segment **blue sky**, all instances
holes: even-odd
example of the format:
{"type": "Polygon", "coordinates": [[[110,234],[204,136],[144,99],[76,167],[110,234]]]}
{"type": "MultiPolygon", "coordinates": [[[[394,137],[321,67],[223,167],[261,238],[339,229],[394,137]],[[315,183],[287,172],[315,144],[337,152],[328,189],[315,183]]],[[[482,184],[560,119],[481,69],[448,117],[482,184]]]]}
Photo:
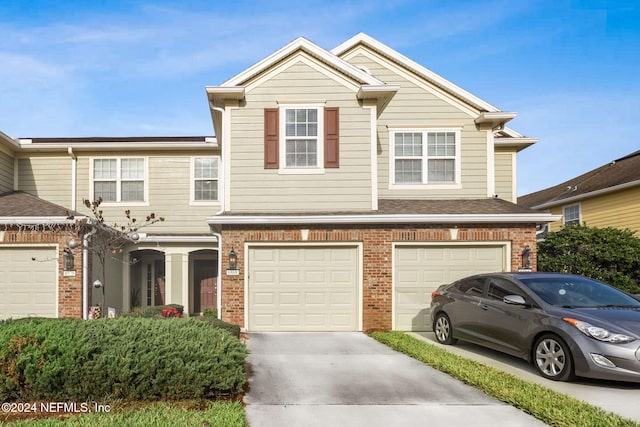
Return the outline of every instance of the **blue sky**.
{"type": "Polygon", "coordinates": [[[204,86],[219,84],[301,35],[329,50],[361,31],[370,35],[502,110],[520,113],[509,127],[541,141],[518,154],[518,193],[522,195],[556,184],[640,149],[640,6],[636,0],[550,1],[507,0],[467,1],[392,0],[250,1],[172,1],[0,0],[0,130],[14,137],[186,135],[213,135],[204,86]]]}

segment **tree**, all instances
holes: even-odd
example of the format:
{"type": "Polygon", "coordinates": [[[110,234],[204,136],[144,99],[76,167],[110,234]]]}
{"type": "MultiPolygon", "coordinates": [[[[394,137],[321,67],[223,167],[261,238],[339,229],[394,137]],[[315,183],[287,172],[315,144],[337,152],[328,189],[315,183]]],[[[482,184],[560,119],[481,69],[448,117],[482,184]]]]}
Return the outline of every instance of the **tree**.
{"type": "Polygon", "coordinates": [[[551,271],[578,274],[605,282],[630,293],[640,293],[640,238],[636,237],[633,231],[628,229],[619,229],[611,227],[603,228],[589,227],[585,225],[573,225],[563,227],[560,231],[549,233],[545,240],[538,244],[538,271],[551,271]]]}
{"type": "Polygon", "coordinates": [[[102,286],[103,298],[102,305],[104,305],[104,297],[106,278],[106,262],[108,255],[118,260],[118,255],[123,252],[125,246],[138,240],[138,230],[156,223],[164,221],[164,217],[158,217],[153,213],[147,215],[144,221],[139,221],[131,215],[131,210],[124,210],[126,224],[107,224],[100,208],[102,198],[93,201],[83,200],[85,207],[91,211],[91,215],[76,222],[74,232],[75,247],[83,244],[87,235],[87,243],[85,248],[97,258],[100,263],[102,281],[105,282],[102,286]]]}

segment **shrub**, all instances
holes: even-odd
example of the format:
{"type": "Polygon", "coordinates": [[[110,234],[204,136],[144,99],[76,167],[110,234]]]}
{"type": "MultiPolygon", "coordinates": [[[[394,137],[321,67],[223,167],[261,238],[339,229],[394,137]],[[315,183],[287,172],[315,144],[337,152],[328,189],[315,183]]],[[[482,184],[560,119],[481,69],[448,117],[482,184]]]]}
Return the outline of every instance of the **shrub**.
{"type": "Polygon", "coordinates": [[[162,314],[165,310],[174,309],[170,312],[178,311],[179,316],[170,316],[173,317],[182,317],[184,309],[182,305],[176,304],[171,304],[167,305],[163,305],[144,307],[145,308],[140,307],[136,308],[130,312],[122,315],[128,317],[135,317],[152,318],[167,317],[162,314]]]}
{"type": "Polygon", "coordinates": [[[247,352],[246,347],[237,339],[219,327],[211,327],[210,323],[188,319],[168,319],[161,321],[153,319],[121,317],[123,318],[86,321],[78,319],[40,319],[28,321],[0,321],[0,396],[3,401],[11,400],[26,401],[44,400],[61,401],[113,398],[154,399],[160,398],[177,399],[215,398],[239,393],[245,383],[244,362],[247,352]]]}
{"type": "Polygon", "coordinates": [[[596,279],[612,285],[630,293],[640,293],[640,239],[635,236],[633,231],[609,227],[605,228],[598,228],[579,225],[564,226],[560,231],[551,233],[538,246],[538,271],[551,271],[578,274],[596,279]]]}
{"type": "Polygon", "coordinates": [[[193,318],[207,323],[214,327],[223,329],[229,332],[229,333],[239,339],[241,330],[239,326],[234,324],[231,324],[221,320],[214,317],[202,316],[193,318]]]}

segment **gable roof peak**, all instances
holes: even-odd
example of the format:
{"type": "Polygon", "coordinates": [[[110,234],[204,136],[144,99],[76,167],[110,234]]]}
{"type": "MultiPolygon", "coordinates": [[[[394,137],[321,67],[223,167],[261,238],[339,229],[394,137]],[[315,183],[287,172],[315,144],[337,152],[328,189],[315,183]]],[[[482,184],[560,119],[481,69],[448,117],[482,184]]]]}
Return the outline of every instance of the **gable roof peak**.
{"type": "Polygon", "coordinates": [[[340,57],[355,47],[361,44],[366,46],[379,54],[409,70],[457,98],[465,102],[480,111],[491,112],[499,112],[501,110],[458,86],[450,81],[405,56],[399,52],[368,35],[362,32],[357,34],[333,49],[331,53],[340,57]]]}
{"type": "Polygon", "coordinates": [[[384,85],[384,83],[362,70],[314,43],[304,37],[300,36],[242,72],[224,82],[219,86],[223,87],[236,86],[245,84],[251,78],[276,64],[297,51],[301,50],[309,54],[317,59],[349,76],[362,84],[371,85],[384,85]]]}

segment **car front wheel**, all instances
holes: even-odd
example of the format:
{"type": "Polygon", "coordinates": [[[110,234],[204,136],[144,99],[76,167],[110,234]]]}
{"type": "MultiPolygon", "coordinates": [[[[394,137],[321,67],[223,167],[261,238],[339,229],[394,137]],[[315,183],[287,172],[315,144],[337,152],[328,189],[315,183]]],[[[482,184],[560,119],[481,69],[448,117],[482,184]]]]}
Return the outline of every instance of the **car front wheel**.
{"type": "Polygon", "coordinates": [[[568,381],[574,378],[573,363],[570,351],[566,343],[559,337],[553,334],[546,334],[537,339],[534,349],[534,364],[537,370],[543,377],[556,381],[568,381]]]}
{"type": "Polygon", "coordinates": [[[452,337],[453,329],[450,319],[447,315],[443,313],[438,313],[434,321],[433,327],[436,339],[439,343],[447,345],[455,344],[458,341],[452,337]]]}

